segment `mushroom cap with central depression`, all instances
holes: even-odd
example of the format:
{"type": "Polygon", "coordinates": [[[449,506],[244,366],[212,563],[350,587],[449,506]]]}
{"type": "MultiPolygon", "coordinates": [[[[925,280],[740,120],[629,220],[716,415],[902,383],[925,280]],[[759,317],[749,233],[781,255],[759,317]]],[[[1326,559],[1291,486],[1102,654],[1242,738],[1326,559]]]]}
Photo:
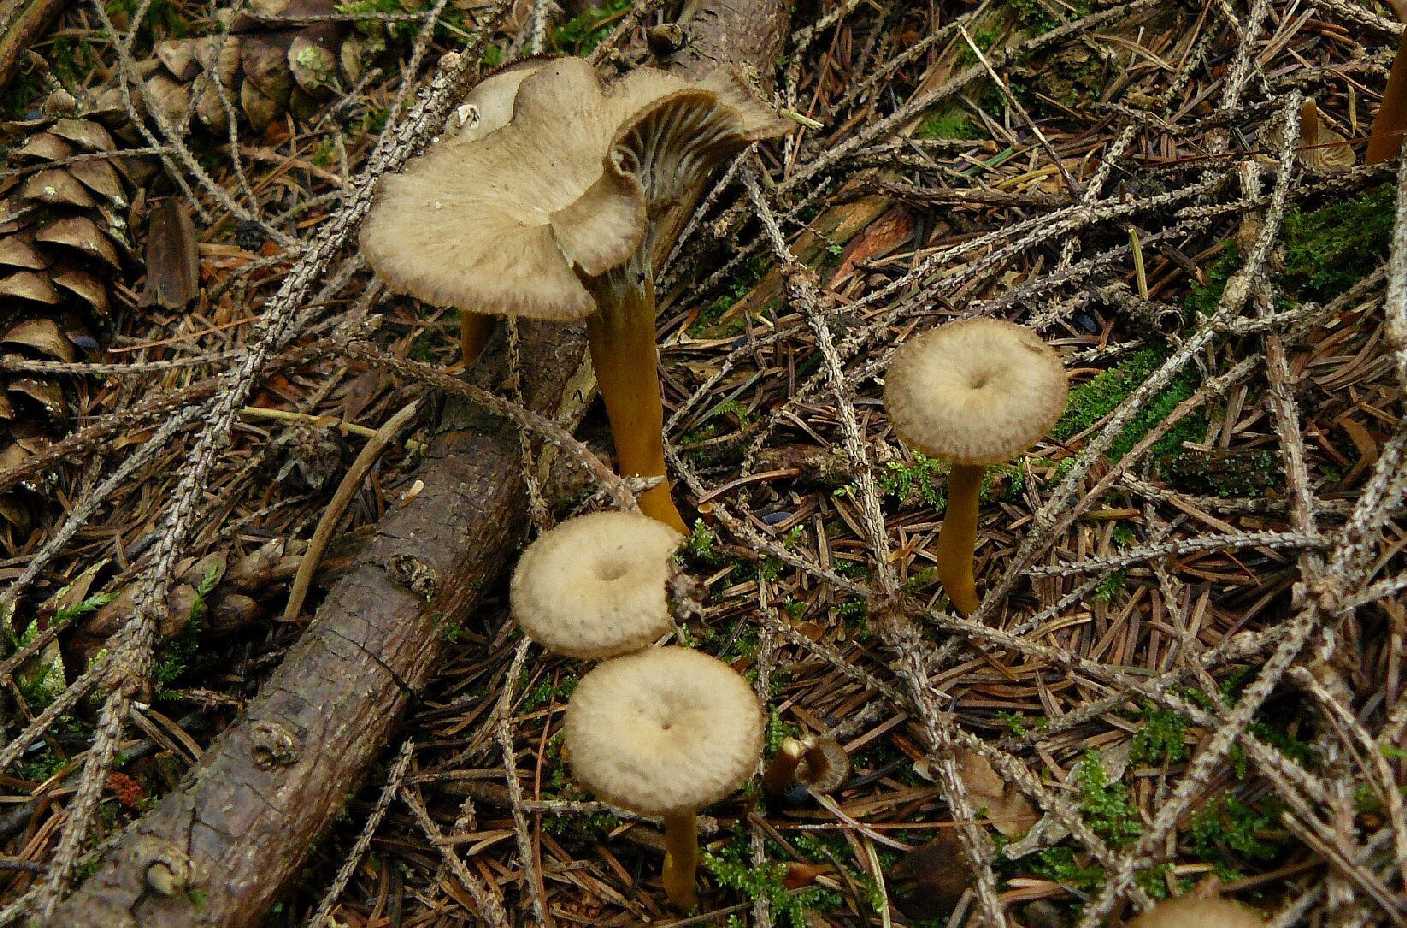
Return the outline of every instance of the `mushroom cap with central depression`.
{"type": "Polygon", "coordinates": [[[1025,451],[1050,430],[1064,410],[1068,381],[1059,355],[1028,328],[1001,320],[974,318],[943,325],[906,343],[897,350],[886,374],[885,405],[896,432],[905,443],[929,455],[964,465],[1000,464],[1025,451]]]}
{"type": "Polygon", "coordinates": [[[1128,928],[1261,928],[1265,923],[1264,919],[1255,911],[1230,900],[1218,898],[1199,898],[1192,895],[1162,901],[1130,922],[1128,928]]]}
{"type": "Polygon", "coordinates": [[[666,816],[688,813],[729,796],[754,772],[761,755],[763,728],[761,705],[748,682],[724,663],[698,651],[680,647],[652,648],[602,663],[582,678],[571,698],[565,718],[565,744],[574,777],[602,800],[639,814],[666,816]]]}
{"type": "Polygon", "coordinates": [[[572,657],[594,659],[616,656],[649,646],[672,627],[667,598],[671,556],[683,538],[675,529],[637,512],[604,511],[569,519],[542,535],[525,550],[514,573],[510,587],[511,611],[526,635],[550,651],[572,657]]]}
{"type": "Polygon", "coordinates": [[[491,77],[466,103],[465,114],[479,117],[382,180],[361,232],[361,249],[370,266],[392,289],[435,304],[450,305],[478,312],[561,320],[582,319],[594,313],[595,302],[580,277],[594,278],[625,264],[647,238],[653,210],[705,176],[719,160],[756,140],[778,134],[778,120],[723,78],[693,83],[644,67],[604,87],[587,61],[575,57],[535,60],[491,77]]]}

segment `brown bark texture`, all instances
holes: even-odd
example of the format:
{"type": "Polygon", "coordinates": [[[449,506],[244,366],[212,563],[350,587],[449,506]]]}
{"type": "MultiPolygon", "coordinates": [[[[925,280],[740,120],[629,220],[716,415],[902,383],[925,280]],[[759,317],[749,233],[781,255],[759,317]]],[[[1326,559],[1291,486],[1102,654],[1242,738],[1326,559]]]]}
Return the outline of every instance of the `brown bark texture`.
{"type": "MultiPolygon", "coordinates": [[[[485,413],[435,439],[419,472],[425,488],[408,506],[389,512],[352,570],[336,581],[309,626],[241,718],[213,743],[178,791],[167,796],[102,858],[95,872],[61,905],[53,924],[113,928],[245,928],[258,923],[305,861],[310,849],[386,745],[403,710],[428,682],[442,650],[440,628],[473,612],[519,542],[527,519],[518,439],[514,425],[485,413]]],[[[750,65],[765,73],[780,52],[790,6],[778,0],[721,0],[691,4],[682,23],[691,39],[674,64],[699,77],[720,64],[750,65]]],[[[585,352],[581,327],[523,324],[525,400],[532,409],[555,417],[585,352]]],[[[481,387],[502,381],[503,363],[500,339],[474,371],[481,387]]],[[[656,255],[668,250],[702,189],[666,221],[656,255]]]]}

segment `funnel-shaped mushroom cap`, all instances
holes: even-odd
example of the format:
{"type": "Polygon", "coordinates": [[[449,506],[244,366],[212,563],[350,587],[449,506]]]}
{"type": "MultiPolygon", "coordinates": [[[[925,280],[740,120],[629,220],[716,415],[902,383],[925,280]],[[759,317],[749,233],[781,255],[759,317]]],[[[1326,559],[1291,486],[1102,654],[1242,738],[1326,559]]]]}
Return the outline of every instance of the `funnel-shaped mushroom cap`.
{"type": "Polygon", "coordinates": [[[558,57],[497,75],[483,93],[480,127],[494,124],[512,94],[512,118],[507,125],[447,139],[384,180],[362,230],[361,247],[370,265],[393,288],[427,301],[490,313],[553,319],[584,319],[596,306],[577,273],[593,278],[625,263],[646,239],[650,207],[676,195],[679,186],[700,181],[721,158],[784,128],[770,113],[718,81],[694,84],[645,68],[604,89],[587,61],[558,57]]]}
{"type": "Polygon", "coordinates": [[[572,695],[565,719],[565,742],[574,777],[604,801],[643,815],[671,815],[692,811],[723,798],[737,789],[753,772],[760,759],[762,743],[762,716],[760,704],[747,681],[725,664],[698,651],[680,647],[652,648],[602,663],[583,678],[572,695]]]}
{"type": "Polygon", "coordinates": [[[577,658],[596,659],[628,653],[648,646],[671,628],[666,587],[671,571],[670,556],[683,539],[676,530],[638,512],[599,512],[565,521],[540,537],[524,551],[513,577],[510,592],[513,615],[526,634],[549,651],[577,658]]]}
{"type": "Polygon", "coordinates": [[[1264,921],[1256,912],[1233,901],[1216,898],[1199,898],[1191,896],[1184,896],[1159,903],[1130,922],[1130,928],[1262,928],[1264,921]]]}
{"type": "Polygon", "coordinates": [[[1064,409],[1068,381],[1058,354],[1027,328],[999,320],[976,318],[943,325],[905,344],[896,352],[886,375],[885,404],[897,434],[907,444],[927,454],[960,464],[979,465],[1001,463],[1026,450],[1052,427],[1064,409]]]}

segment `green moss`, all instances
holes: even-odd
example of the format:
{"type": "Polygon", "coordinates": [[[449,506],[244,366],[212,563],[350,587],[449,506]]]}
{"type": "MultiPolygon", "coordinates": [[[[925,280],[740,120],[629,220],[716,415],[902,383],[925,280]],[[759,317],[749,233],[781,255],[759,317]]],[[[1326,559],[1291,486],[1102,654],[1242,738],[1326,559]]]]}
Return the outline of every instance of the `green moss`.
{"type": "MultiPolygon", "coordinates": [[[[746,331],[747,321],[744,315],[740,314],[720,324],[725,314],[739,301],[746,297],[762,278],[768,269],[767,255],[758,255],[747,261],[736,275],[726,283],[721,294],[700,311],[695,321],[687,330],[689,336],[697,338],[722,338],[736,336],[746,331]]],[[[767,308],[776,304],[769,303],[767,308]]]]}
{"type": "Polygon", "coordinates": [[[1107,604],[1113,602],[1125,589],[1127,585],[1126,573],[1122,570],[1115,570],[1097,584],[1093,592],[1093,597],[1096,601],[1107,604]]]}
{"type": "Polygon", "coordinates": [[[717,536],[701,519],[695,521],[690,534],[683,549],[686,559],[697,566],[708,568],[716,568],[724,563],[724,556],[717,548],[717,536]]]}
{"type": "MultiPolygon", "coordinates": [[[[969,33],[973,44],[986,55],[1002,38],[1003,30],[998,22],[973,28],[969,33]]],[[[971,47],[965,41],[960,44],[959,61],[965,67],[977,63],[977,58],[971,47]]]]}
{"type": "Polygon", "coordinates": [[[1279,812],[1272,799],[1258,803],[1249,803],[1231,795],[1225,795],[1210,802],[1194,816],[1185,834],[1190,853],[1203,861],[1213,864],[1219,877],[1224,880],[1240,879],[1244,868],[1252,868],[1276,860],[1285,850],[1286,834],[1275,827],[1279,812]]]}
{"type": "Polygon", "coordinates": [[[1205,281],[1193,287],[1184,299],[1184,307],[1194,320],[1213,315],[1231,275],[1240,267],[1241,261],[1239,253],[1233,242],[1229,244],[1204,273],[1205,281]]]}
{"type": "Polygon", "coordinates": [[[599,843],[624,824],[623,820],[614,814],[606,811],[587,814],[560,814],[550,813],[543,816],[543,829],[556,838],[584,845],[599,843]]]}
{"type": "Polygon", "coordinates": [[[1091,8],[1089,0],[1075,0],[1071,3],[1061,2],[1049,5],[1043,3],[1038,0],[1007,0],[1007,4],[1015,11],[1019,22],[1029,30],[1037,34],[1047,31],[1061,24],[1051,11],[1051,5],[1066,8],[1070,11],[1070,18],[1075,19],[1089,15],[1091,8]]]}
{"type": "Polygon", "coordinates": [[[1135,882],[1152,898],[1156,900],[1166,899],[1170,895],[1168,890],[1167,875],[1172,872],[1172,863],[1165,862],[1135,873],[1135,882]]]}
{"type": "Polygon", "coordinates": [[[770,862],[760,867],[753,866],[746,838],[739,834],[716,853],[705,851],[702,855],[703,866],[723,888],[739,893],[750,900],[761,898],[767,899],[776,924],[788,928],[808,928],[807,912],[824,912],[837,908],[842,902],[837,894],[825,888],[814,886],[791,892],[785,885],[786,865],[776,862],[770,862]]]}
{"type": "Polygon", "coordinates": [[[532,712],[554,704],[566,704],[579,681],[575,673],[567,673],[556,680],[544,679],[525,693],[520,706],[520,711],[524,713],[532,712]]]}
{"type": "Polygon", "coordinates": [[[1291,294],[1303,300],[1325,301],[1338,295],[1386,260],[1394,216],[1394,190],[1392,184],[1385,184],[1350,200],[1336,202],[1312,211],[1288,210],[1284,222],[1285,258],[1280,280],[1291,294]]]}
{"type": "Polygon", "coordinates": [[[1280,455],[1270,449],[1216,449],[1209,451],[1190,449],[1164,462],[1162,472],[1172,485],[1183,492],[1224,498],[1260,495],[1283,486],[1283,467],[1280,455]]]}
{"type": "Polygon", "coordinates": [[[863,623],[867,621],[868,615],[868,606],[865,600],[857,597],[852,597],[844,600],[837,607],[837,615],[844,623],[863,623]]]}
{"type": "Polygon", "coordinates": [[[998,722],[1006,727],[1012,736],[1019,737],[1025,737],[1030,731],[1030,720],[1023,714],[1007,710],[997,711],[995,718],[998,722]]]}
{"type": "Polygon", "coordinates": [[[195,595],[187,621],[178,634],[164,641],[158,646],[153,676],[156,683],[158,698],[165,698],[164,691],[193,668],[202,657],[201,649],[205,628],[205,616],[208,610],[206,598],[213,590],[223,575],[223,566],[211,565],[196,586],[195,595]]]}
{"type": "Polygon", "coordinates": [[[1277,749],[1280,753],[1303,766],[1312,767],[1317,764],[1317,759],[1313,746],[1308,742],[1289,731],[1285,728],[1263,718],[1257,718],[1247,726],[1247,732],[1277,749]]]}
{"type": "Polygon", "coordinates": [[[67,759],[47,749],[40,752],[35,756],[18,764],[16,770],[18,776],[23,779],[38,783],[46,780],[55,774],[67,763],[67,759]]]}
{"type": "Polygon", "coordinates": [[[936,567],[927,567],[919,570],[910,575],[903,585],[904,592],[917,594],[933,588],[939,581],[936,567]]]}
{"type": "Polygon", "coordinates": [[[914,133],[915,138],[927,140],[969,140],[981,138],[982,134],[979,128],[964,110],[956,106],[952,106],[925,116],[914,133]]]}
{"type": "MultiPolygon", "coordinates": [[[[1166,346],[1142,348],[1114,367],[1071,389],[1064,414],[1051,432],[1054,438],[1065,440],[1096,425],[1116,409],[1162,365],[1169,355],[1166,346]]],[[[1193,394],[1197,385],[1193,375],[1184,373],[1177,376],[1139,411],[1112,444],[1108,452],[1109,459],[1116,460],[1122,457],[1152,429],[1168,417],[1174,408],[1193,394]]],[[[1185,418],[1161,437],[1151,450],[1155,460],[1178,454],[1184,442],[1199,439],[1206,429],[1205,416],[1194,414],[1185,418]]]]}
{"type": "Polygon", "coordinates": [[[946,492],[939,489],[940,480],[948,471],[948,466],[938,460],[916,452],[912,462],[889,460],[879,478],[879,488],[883,494],[905,507],[916,505],[921,502],[932,508],[940,510],[946,508],[946,492]]]}
{"type": "Polygon", "coordinates": [[[1142,709],[1142,726],[1132,739],[1130,758],[1135,762],[1146,763],[1159,766],[1181,762],[1188,756],[1184,738],[1187,723],[1184,717],[1176,713],[1158,708],[1147,702],[1142,709]]]}
{"type": "Polygon", "coordinates": [[[1076,857],[1074,850],[1066,845],[1058,845],[1038,852],[1030,865],[1030,870],[1034,875],[1085,892],[1093,892],[1103,885],[1105,873],[1102,867],[1091,865],[1076,857]]]}
{"type": "Polygon", "coordinates": [[[1141,834],[1142,826],[1138,813],[1130,800],[1127,788],[1122,783],[1110,781],[1097,754],[1089,751],[1076,767],[1076,780],[1080,793],[1080,810],[1091,829],[1113,847],[1123,846],[1141,834]]]}
{"type": "Polygon", "coordinates": [[[770,756],[780,749],[781,742],[786,738],[800,738],[802,734],[801,728],[797,724],[782,721],[777,710],[772,708],[769,714],[765,740],[765,755],[770,756]]]}
{"type": "Polygon", "coordinates": [[[751,414],[747,407],[737,399],[729,399],[715,405],[704,414],[703,422],[721,416],[731,416],[735,421],[738,428],[746,428],[751,422],[751,414]]]}
{"type": "Polygon", "coordinates": [[[580,55],[590,52],[606,38],[620,15],[632,8],[633,0],[606,0],[598,6],[591,7],[554,30],[550,38],[550,44],[556,51],[569,54],[580,55]]]}
{"type": "Polygon", "coordinates": [[[158,646],[153,676],[158,688],[158,698],[164,698],[164,692],[188,672],[199,656],[201,636],[204,629],[203,610],[199,616],[193,608],[192,614],[179,634],[164,641],[158,646]]]}

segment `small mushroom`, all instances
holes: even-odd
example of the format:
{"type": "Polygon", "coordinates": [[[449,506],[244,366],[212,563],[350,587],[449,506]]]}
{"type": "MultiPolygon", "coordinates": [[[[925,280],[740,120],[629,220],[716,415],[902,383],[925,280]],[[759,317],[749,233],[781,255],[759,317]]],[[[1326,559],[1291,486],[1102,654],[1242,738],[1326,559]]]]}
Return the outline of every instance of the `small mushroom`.
{"type": "Polygon", "coordinates": [[[1303,163],[1320,172],[1335,173],[1352,170],[1356,162],[1354,150],[1343,135],[1322,123],[1316,102],[1312,99],[1306,99],[1301,106],[1301,146],[1299,154],[1303,163]]]}
{"type": "Polygon", "coordinates": [[[539,537],[524,552],[513,575],[510,590],[512,613],[526,635],[551,652],[578,658],[599,660],[646,648],[672,627],[666,591],[672,571],[671,556],[683,537],[671,528],[640,513],[607,511],[567,520],[539,537]]]}
{"type": "Polygon", "coordinates": [[[1023,452],[1054,425],[1064,408],[1068,382],[1059,355],[1027,328],[997,319],[977,318],[946,324],[909,342],[897,350],[886,376],[885,405],[898,436],[909,446],[931,456],[951,461],[947,510],[940,531],[937,553],[939,578],[953,606],[967,615],[978,608],[973,569],[979,490],[985,468],[1023,452]]]}
{"type": "Polygon", "coordinates": [[[1264,921],[1254,910],[1233,901],[1217,898],[1201,898],[1189,895],[1162,901],[1130,922],[1128,928],[1263,928],[1264,921]]]}
{"type": "MultiPolygon", "coordinates": [[[[408,164],[402,173],[385,178],[362,231],[361,246],[368,263],[395,290],[432,302],[478,313],[567,321],[586,319],[592,359],[611,424],[621,473],[643,477],[663,476],[662,405],[656,365],[653,263],[657,219],[702,183],[717,163],[754,141],[782,133],[787,126],[724,79],[693,84],[649,68],[639,69],[605,88],[584,59],[562,58],[541,61],[517,86],[510,123],[483,134],[449,138],[408,164]]],[[[641,494],[641,511],[683,532],[685,527],[665,482],[641,494]]],[[[512,78],[504,77],[502,93],[510,92],[512,78]]]]}
{"type": "Polygon", "coordinates": [[[764,773],[763,781],[764,793],[773,798],[788,798],[796,786],[800,786],[807,794],[832,792],[840,787],[849,776],[850,766],[849,758],[843,747],[831,737],[814,737],[802,741],[791,738],[784,738],[778,751],[764,773]]]}
{"type": "Polygon", "coordinates": [[[663,817],[666,849],[663,883],[670,902],[686,911],[697,903],[695,876],[698,858],[696,810],[730,795],[752,774],[761,756],[763,725],[760,703],[747,681],[721,661],[689,648],[651,648],[604,662],[583,677],[571,697],[565,717],[565,746],[575,778],[604,801],[639,814],[663,817]]]}
{"type": "Polygon", "coordinates": [[[941,828],[931,841],[910,851],[898,860],[887,877],[890,899],[904,915],[915,920],[937,919],[948,914],[976,880],[956,828],[941,828]]]}

